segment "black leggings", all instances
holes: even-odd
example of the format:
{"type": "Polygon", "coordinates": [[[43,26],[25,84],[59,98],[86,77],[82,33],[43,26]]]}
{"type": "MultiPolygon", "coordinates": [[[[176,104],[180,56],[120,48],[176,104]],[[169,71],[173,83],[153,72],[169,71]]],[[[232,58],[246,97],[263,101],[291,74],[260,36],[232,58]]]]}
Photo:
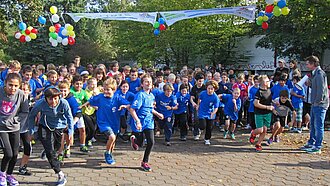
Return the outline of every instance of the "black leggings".
{"type": "Polygon", "coordinates": [[[211,139],[211,136],[213,125],[214,120],[212,119],[199,119],[199,129],[202,130],[206,129],[205,134],[205,140],[207,140],[211,139]]]}
{"type": "Polygon", "coordinates": [[[149,158],[150,154],[155,142],[154,139],[154,130],[152,129],[146,129],[142,131],[144,132],[134,132],[131,134],[135,135],[136,139],[136,144],[141,147],[143,144],[143,134],[144,134],[147,140],[147,144],[144,155],[143,160],[143,162],[147,163],[149,160],[149,158]]]}
{"type": "Polygon", "coordinates": [[[13,170],[17,161],[18,152],[19,148],[19,139],[20,134],[19,131],[15,131],[17,132],[0,132],[0,137],[1,139],[4,152],[4,155],[1,164],[1,172],[5,172],[10,175],[13,173],[13,170]]]}
{"type": "Polygon", "coordinates": [[[94,137],[96,132],[96,119],[95,114],[91,115],[89,115],[83,114],[83,118],[85,123],[86,135],[86,143],[94,137]]]}
{"type": "Polygon", "coordinates": [[[175,121],[176,119],[175,124],[176,122],[180,130],[180,137],[184,137],[186,136],[188,132],[188,128],[189,126],[188,127],[187,113],[184,113],[180,114],[175,114],[175,121]]]}
{"type": "Polygon", "coordinates": [[[56,154],[57,152],[61,146],[61,141],[63,134],[63,129],[55,129],[51,131],[51,130],[47,128],[43,128],[40,123],[38,131],[39,138],[45,150],[47,159],[50,164],[52,169],[54,170],[56,174],[60,172],[61,171],[60,166],[61,163],[60,162],[58,159],[56,154]]]}
{"type": "Polygon", "coordinates": [[[32,146],[30,140],[29,141],[29,136],[28,132],[24,132],[26,133],[20,133],[20,137],[23,143],[24,155],[29,156],[30,156],[32,150],[32,146]]]}

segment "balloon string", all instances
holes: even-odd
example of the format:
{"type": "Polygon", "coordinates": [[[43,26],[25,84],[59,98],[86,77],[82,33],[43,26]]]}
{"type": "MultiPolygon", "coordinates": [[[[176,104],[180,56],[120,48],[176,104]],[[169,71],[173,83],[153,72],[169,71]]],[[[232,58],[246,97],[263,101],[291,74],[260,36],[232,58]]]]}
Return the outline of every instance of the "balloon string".
{"type": "Polygon", "coordinates": [[[64,26],[66,24],[65,19],[63,17],[63,11],[60,15],[60,16],[64,23],[64,26]]]}
{"type": "Polygon", "coordinates": [[[21,10],[19,9],[18,11],[20,19],[20,22],[24,22],[23,21],[21,14],[21,10]]]}
{"type": "Polygon", "coordinates": [[[50,21],[52,25],[54,25],[49,13],[47,13],[47,17],[48,16],[50,21]]]}

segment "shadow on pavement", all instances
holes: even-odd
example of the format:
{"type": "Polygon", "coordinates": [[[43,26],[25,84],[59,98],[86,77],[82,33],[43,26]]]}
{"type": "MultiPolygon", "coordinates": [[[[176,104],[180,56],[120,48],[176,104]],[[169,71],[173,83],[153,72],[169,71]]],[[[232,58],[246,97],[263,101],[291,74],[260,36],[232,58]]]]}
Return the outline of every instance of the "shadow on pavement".
{"type": "Polygon", "coordinates": [[[291,163],[280,163],[272,164],[276,166],[280,166],[297,167],[308,167],[314,169],[321,169],[330,170],[330,161],[316,161],[312,162],[307,162],[291,163]]]}

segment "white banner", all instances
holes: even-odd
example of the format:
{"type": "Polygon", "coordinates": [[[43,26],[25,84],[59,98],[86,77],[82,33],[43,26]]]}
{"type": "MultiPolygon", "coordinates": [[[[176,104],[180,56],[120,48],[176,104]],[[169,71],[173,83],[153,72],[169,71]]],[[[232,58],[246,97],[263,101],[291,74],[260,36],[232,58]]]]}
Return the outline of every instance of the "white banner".
{"type": "MultiPolygon", "coordinates": [[[[240,7],[216,8],[212,9],[190,10],[175,11],[159,12],[161,16],[165,19],[167,25],[170,26],[176,22],[181,20],[211,15],[224,14],[234,15],[242,17],[246,19],[253,20],[255,19],[255,6],[244,6],[240,7]]],[[[96,19],[111,20],[127,20],[141,22],[145,22],[153,24],[156,20],[158,12],[140,12],[142,13],[134,12],[127,12],[125,13],[65,13],[68,15],[76,22],[77,22],[82,18],[96,19]]]]}
{"type": "Polygon", "coordinates": [[[68,15],[76,22],[77,22],[82,18],[96,19],[111,20],[127,20],[141,22],[145,22],[153,24],[156,20],[157,14],[157,12],[142,12],[140,13],[128,12],[126,13],[65,13],[68,15]]]}
{"type": "Polygon", "coordinates": [[[255,6],[241,6],[243,7],[238,7],[218,8],[210,9],[192,10],[172,11],[164,12],[160,12],[160,13],[165,19],[167,25],[169,26],[173,24],[178,21],[182,20],[187,19],[211,15],[224,14],[234,15],[242,17],[246,19],[253,20],[255,19],[255,6]]]}

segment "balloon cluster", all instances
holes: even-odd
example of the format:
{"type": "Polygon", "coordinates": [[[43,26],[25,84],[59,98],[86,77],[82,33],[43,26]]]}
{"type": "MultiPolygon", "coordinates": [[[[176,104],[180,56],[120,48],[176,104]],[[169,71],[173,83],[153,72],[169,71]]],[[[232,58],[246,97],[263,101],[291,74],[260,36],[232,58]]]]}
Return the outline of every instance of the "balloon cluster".
{"type": "Polygon", "coordinates": [[[20,22],[18,26],[20,31],[15,32],[14,36],[15,36],[16,39],[20,39],[18,40],[23,43],[26,42],[30,42],[32,40],[36,39],[37,37],[38,30],[37,29],[32,27],[32,26],[27,27],[26,23],[22,22],[20,22]]]}
{"type": "Polygon", "coordinates": [[[261,27],[265,30],[269,29],[268,28],[268,20],[274,16],[279,17],[277,16],[283,15],[285,16],[289,14],[290,10],[286,5],[287,5],[286,0],[266,0],[267,6],[266,4],[265,11],[260,11],[256,20],[257,25],[263,26],[261,27]]]}
{"type": "Polygon", "coordinates": [[[157,36],[161,33],[159,32],[162,31],[166,29],[165,22],[164,18],[159,18],[158,21],[155,22],[153,26],[154,28],[154,35],[157,36]]]}
{"type": "Polygon", "coordinates": [[[60,43],[65,46],[69,44],[70,45],[74,45],[75,43],[75,36],[74,27],[70,24],[66,24],[62,26],[59,22],[59,16],[55,13],[57,13],[57,7],[55,6],[51,6],[50,9],[50,11],[52,15],[51,19],[53,23],[57,23],[54,25],[49,27],[49,41],[53,47],[56,47],[60,43]]]}

